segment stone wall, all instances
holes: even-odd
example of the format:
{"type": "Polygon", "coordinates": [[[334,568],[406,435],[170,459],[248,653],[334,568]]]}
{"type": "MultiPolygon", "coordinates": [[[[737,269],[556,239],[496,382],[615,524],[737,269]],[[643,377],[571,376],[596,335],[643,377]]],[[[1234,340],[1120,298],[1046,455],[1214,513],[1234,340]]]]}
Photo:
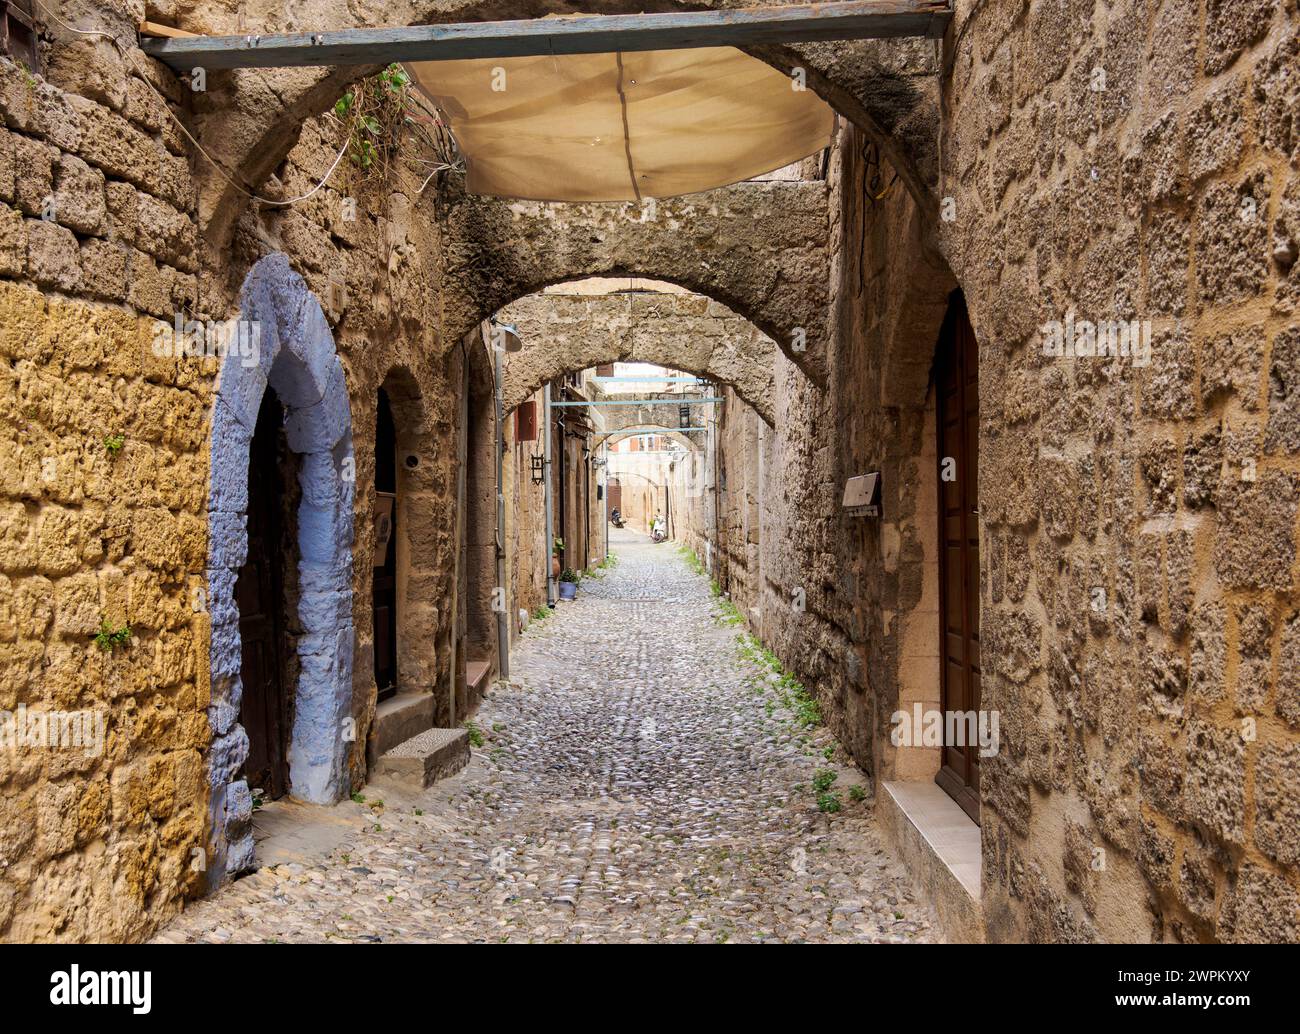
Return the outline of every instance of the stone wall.
{"type": "MultiPolygon", "coordinates": [[[[209,524],[224,547],[237,529],[208,503],[209,461],[228,439],[211,431],[218,358],[159,353],[160,328],[240,316],[239,290],[256,261],[279,252],[329,313],[355,433],[356,528],[371,528],[375,398],[380,383],[401,398],[399,449],[419,462],[402,465],[399,503],[407,530],[403,637],[423,647],[400,657],[405,683],[446,693],[447,587],[440,573],[452,558],[453,399],[463,376],[459,354],[439,345],[437,222],[403,186],[339,174],[305,203],[244,213],[228,249],[217,255],[199,230],[189,145],[172,116],[189,121],[190,91],[139,53],[98,42],[59,40],[43,47],[45,75],[31,74],[0,57],[0,290],[3,294],[5,505],[0,573],[0,642],[7,654],[0,711],[83,711],[104,717],[107,737],[102,752],[1,751],[0,936],[14,940],[138,940],[226,870],[225,845],[246,830],[252,803],[246,791],[222,796],[217,773],[237,771],[247,746],[229,717],[238,711],[238,690],[214,700],[209,629],[229,619],[229,584],[212,584],[209,524]],[[103,651],[91,641],[102,625],[128,639],[103,651]]],[[[357,632],[346,715],[356,723],[336,795],[365,780],[364,743],[375,701],[370,646],[369,535],[357,536],[350,615],[357,632]]],[[[342,143],[339,126],[316,120],[260,190],[265,197],[305,194],[331,167],[342,143]]],[[[141,13],[104,6],[102,17],[132,28],[141,13]]]]}
{"type": "Polygon", "coordinates": [[[542,423],[543,392],[538,391],[531,397],[537,417],[538,432],[535,440],[521,441],[517,438],[515,417],[512,412],[506,422],[505,496],[507,508],[506,531],[506,550],[510,563],[510,607],[512,642],[516,639],[520,629],[519,611],[524,610],[531,614],[547,604],[546,572],[549,561],[549,551],[546,540],[542,484],[532,482],[531,457],[543,452],[542,423]]]}
{"type": "Polygon", "coordinates": [[[73,60],[47,60],[48,80],[0,59],[0,343],[0,466],[0,710],[6,720],[81,711],[104,723],[102,745],[0,748],[0,937],[9,940],[130,940],[147,935],[203,879],[206,791],[207,622],[203,600],[206,552],[207,415],[214,362],[155,355],[154,320],[193,306],[198,293],[193,187],[183,140],[166,112],[179,95],[164,77],[134,77],[109,48],[86,44],[73,60]],[[101,629],[126,634],[130,636],[102,650],[92,639],[101,629]]]}
{"type": "Polygon", "coordinates": [[[1295,392],[1298,158],[1296,65],[1300,14],[1292,1],[1188,5],[1183,2],[958,3],[945,90],[940,198],[933,212],[890,185],[891,170],[854,129],[843,134],[832,163],[830,376],[824,393],[776,358],[777,429],[763,455],[763,637],[818,693],[832,728],[877,779],[933,778],[935,752],[889,743],[889,715],[902,704],[938,705],[934,401],[929,368],[951,290],[963,289],[979,343],[982,705],[1001,712],[1001,751],[983,771],[983,905],[991,940],[1296,940],[1300,931],[1296,809],[1297,508],[1295,392]],[[1042,327],[1069,319],[1150,322],[1151,362],[1043,355],[1042,327]],[[846,518],[838,510],[845,478],[880,469],[885,501],[880,519],[846,518]],[[805,589],[807,611],[786,606],[792,589],[805,589]]]}
{"type": "Polygon", "coordinates": [[[1294,0],[1157,2],[961,4],[951,79],[946,85],[941,194],[952,198],[951,221],[941,222],[943,247],[966,294],[980,342],[985,589],[982,633],[989,664],[985,701],[1002,708],[1009,733],[985,791],[984,905],[992,936],[1009,939],[1296,940],[1300,935],[1296,692],[1298,448],[1296,378],[1300,284],[1299,14],[1294,0]],[[1037,328],[1072,313],[1078,320],[1137,319],[1153,327],[1150,365],[1042,356],[1037,328]]]}

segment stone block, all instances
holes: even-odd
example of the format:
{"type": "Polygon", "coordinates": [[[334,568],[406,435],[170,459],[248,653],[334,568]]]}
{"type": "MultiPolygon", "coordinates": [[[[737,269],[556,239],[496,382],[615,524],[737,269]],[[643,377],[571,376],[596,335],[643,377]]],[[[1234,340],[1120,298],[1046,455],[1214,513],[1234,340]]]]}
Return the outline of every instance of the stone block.
{"type": "Polygon", "coordinates": [[[1287,879],[1246,861],[1231,882],[1219,921],[1218,934],[1223,941],[1231,943],[1294,943],[1300,940],[1300,895],[1287,879]]]}
{"type": "Polygon", "coordinates": [[[422,790],[458,772],[469,763],[471,755],[467,730],[461,728],[451,729],[431,728],[396,746],[378,758],[372,773],[376,777],[386,777],[399,782],[413,790],[422,790]]]}
{"type": "Polygon", "coordinates": [[[27,251],[27,237],[25,223],[21,213],[6,205],[0,207],[0,276],[21,277],[26,269],[27,251]]]}
{"type": "Polygon", "coordinates": [[[1255,765],[1255,844],[1263,852],[1283,865],[1294,866],[1300,862],[1300,744],[1283,744],[1279,745],[1261,745],[1255,765]]]}
{"type": "Polygon", "coordinates": [[[53,196],[53,169],[56,152],[43,142],[12,133],[10,137],[14,150],[15,178],[14,196],[19,207],[26,215],[39,217],[45,214],[47,205],[53,196]]]}
{"type": "Polygon", "coordinates": [[[1205,0],[1205,71],[1207,75],[1215,75],[1229,68],[1245,47],[1264,36],[1281,0],[1205,0]]]}
{"type": "Polygon", "coordinates": [[[1288,590],[1293,587],[1293,568],[1296,548],[1293,532],[1300,500],[1300,476],[1279,471],[1264,471],[1253,481],[1243,481],[1230,466],[1221,483],[1217,513],[1217,530],[1214,554],[1215,567],[1222,582],[1230,587],[1288,590]]]}
{"type": "Polygon", "coordinates": [[[112,302],[124,302],[128,291],[128,264],[129,250],[119,243],[94,238],[81,242],[80,257],[86,291],[94,298],[112,302]]]}
{"type": "Polygon", "coordinates": [[[1270,366],[1268,407],[1269,415],[1264,437],[1264,447],[1267,452],[1293,455],[1300,451],[1300,326],[1292,326],[1278,333],[1273,342],[1270,366]]]}
{"type": "Polygon", "coordinates": [[[1198,823],[1228,844],[1241,845],[1244,840],[1245,806],[1245,743],[1240,729],[1215,727],[1198,721],[1191,723],[1188,730],[1185,766],[1185,803],[1187,820],[1198,823]]]}

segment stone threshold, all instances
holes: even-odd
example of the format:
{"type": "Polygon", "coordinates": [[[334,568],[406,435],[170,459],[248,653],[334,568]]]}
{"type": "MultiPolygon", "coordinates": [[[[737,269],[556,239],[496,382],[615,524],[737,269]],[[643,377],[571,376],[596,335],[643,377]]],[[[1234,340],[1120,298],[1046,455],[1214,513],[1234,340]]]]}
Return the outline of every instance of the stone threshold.
{"type": "Polygon", "coordinates": [[[981,840],[979,827],[936,783],[925,781],[885,782],[877,796],[876,813],[878,822],[898,854],[935,908],[943,935],[949,942],[980,943],[984,941],[981,899],[981,840]]]}

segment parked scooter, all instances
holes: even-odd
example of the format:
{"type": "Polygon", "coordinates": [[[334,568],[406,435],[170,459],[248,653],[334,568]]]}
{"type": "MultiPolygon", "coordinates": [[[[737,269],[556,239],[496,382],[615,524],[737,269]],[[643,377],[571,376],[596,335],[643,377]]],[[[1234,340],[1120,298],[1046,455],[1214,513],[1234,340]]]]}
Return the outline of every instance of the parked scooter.
{"type": "Polygon", "coordinates": [[[620,529],[624,527],[624,523],[621,512],[618,508],[614,508],[611,512],[610,516],[610,520],[613,526],[620,529]]]}

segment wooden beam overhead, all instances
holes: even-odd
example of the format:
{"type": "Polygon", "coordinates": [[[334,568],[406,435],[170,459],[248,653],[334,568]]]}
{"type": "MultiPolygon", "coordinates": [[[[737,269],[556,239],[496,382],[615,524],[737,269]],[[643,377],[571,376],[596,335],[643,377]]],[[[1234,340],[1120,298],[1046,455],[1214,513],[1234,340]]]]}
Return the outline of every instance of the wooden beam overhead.
{"type": "Polygon", "coordinates": [[[942,36],[953,13],[949,0],[844,0],[837,2],[719,11],[572,17],[285,34],[144,39],[142,50],[177,70],[259,67],[371,65],[402,62],[496,58],[799,43],[855,39],[942,36]]]}

